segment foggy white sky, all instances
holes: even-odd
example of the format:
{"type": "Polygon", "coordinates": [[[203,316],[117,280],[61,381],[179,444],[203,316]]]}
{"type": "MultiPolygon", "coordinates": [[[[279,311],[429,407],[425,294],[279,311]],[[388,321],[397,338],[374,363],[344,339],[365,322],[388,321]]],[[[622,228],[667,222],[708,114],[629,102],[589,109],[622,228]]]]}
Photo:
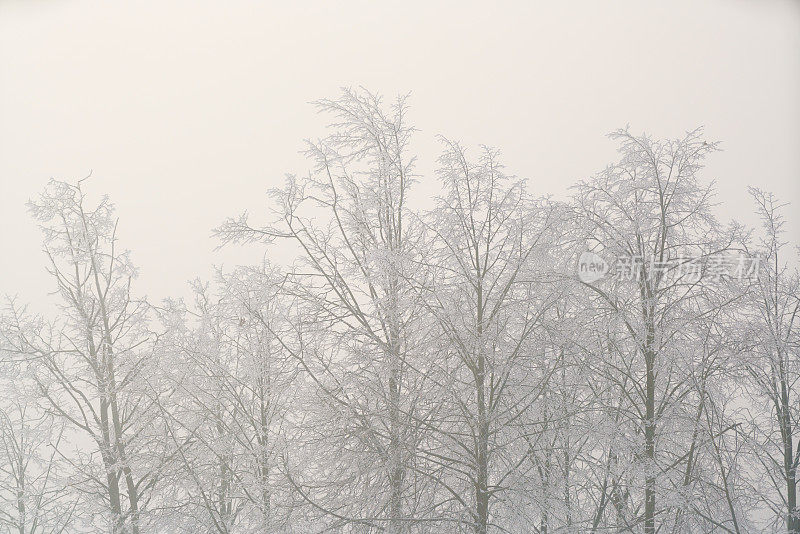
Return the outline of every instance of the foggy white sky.
{"type": "Polygon", "coordinates": [[[391,3],[343,2],[300,5],[235,2],[179,2],[91,3],[53,0],[0,1],[0,293],[19,294],[22,301],[40,302],[53,287],[44,270],[40,233],[23,204],[42,189],[49,177],[76,179],[94,171],[87,188],[110,195],[118,209],[123,243],[141,270],[139,289],[155,299],[184,294],[187,279],[209,276],[212,264],[258,261],[263,249],[214,251],[209,229],[246,208],[255,215],[265,212],[267,188],[280,184],[284,173],[308,168],[298,154],[304,138],[322,135],[324,122],[306,102],[336,95],[340,86],[361,85],[390,97],[412,90],[410,119],[420,129],[415,141],[424,180],[416,192],[421,199],[437,190],[431,174],[438,148],[433,136],[442,133],[472,146],[481,142],[501,148],[508,171],[529,179],[533,192],[563,196],[570,184],[601,169],[615,159],[615,146],[604,134],[630,123],[632,130],[670,138],[703,124],[709,138],[723,141],[725,151],[712,156],[704,176],[719,180],[720,216],[755,223],[745,187],[753,183],[794,204],[787,213],[791,240],[800,242],[800,29],[800,2],[763,1],[577,3],[569,7],[538,3],[505,3],[502,8],[476,3],[391,3]]]}

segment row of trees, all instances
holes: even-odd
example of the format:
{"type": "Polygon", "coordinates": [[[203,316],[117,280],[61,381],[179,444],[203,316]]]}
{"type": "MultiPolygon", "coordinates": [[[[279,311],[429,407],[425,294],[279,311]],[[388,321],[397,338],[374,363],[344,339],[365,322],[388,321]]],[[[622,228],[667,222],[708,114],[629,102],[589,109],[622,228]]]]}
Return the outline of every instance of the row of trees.
{"type": "Polygon", "coordinates": [[[416,176],[404,98],[387,108],[371,93],[345,91],[338,99],[317,102],[334,120],[329,137],[306,145],[312,171],[271,192],[274,218],[258,225],[241,216],[224,222],[215,232],[221,244],[256,243],[297,250],[296,262],[286,268],[265,264],[218,271],[213,281],[192,283],[193,301],[146,302],[133,290],[136,270],[116,238],[117,219],[108,198],[90,206],[81,183],[52,182],[29,207],[44,231],[44,247],[59,302],[58,318],[46,320],[9,299],[0,327],[0,530],[25,534],[68,532],[384,532],[563,533],[586,532],[800,532],[796,483],[800,455],[797,400],[799,275],[785,267],[781,204],[766,192],[750,190],[764,223],[763,232],[719,223],[713,214],[713,186],[699,179],[704,159],[718,148],[697,130],[676,141],[662,141],[618,130],[620,160],[579,185],[568,202],[532,198],[523,181],[506,174],[495,149],[483,148],[475,155],[445,138],[437,172],[443,190],[434,209],[425,213],[407,204],[416,176]],[[627,273],[588,283],[576,277],[575,259],[586,249],[611,260],[627,273]],[[761,260],[756,273],[726,269],[732,253],[761,260]]]}

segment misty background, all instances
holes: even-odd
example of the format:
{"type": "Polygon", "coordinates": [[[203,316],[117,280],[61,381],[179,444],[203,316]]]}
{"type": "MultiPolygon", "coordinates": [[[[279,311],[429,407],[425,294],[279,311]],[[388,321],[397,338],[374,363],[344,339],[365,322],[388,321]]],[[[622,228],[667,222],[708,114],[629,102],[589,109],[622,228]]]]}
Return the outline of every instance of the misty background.
{"type": "MultiPolygon", "coordinates": [[[[24,206],[51,178],[77,180],[93,172],[86,189],[110,194],[120,220],[120,238],[140,270],[139,288],[158,301],[197,276],[208,278],[213,265],[250,263],[262,257],[263,246],[217,250],[210,230],[245,207],[259,223],[268,217],[266,189],[281,185],[286,171],[302,174],[310,167],[300,154],[303,138],[322,135],[325,122],[307,102],[336,94],[341,86],[362,86],[389,99],[411,91],[409,121],[419,129],[411,150],[419,155],[416,195],[422,204],[439,190],[432,172],[440,148],[435,135],[448,135],[473,148],[482,143],[500,148],[508,172],[528,179],[532,193],[565,197],[571,184],[599,171],[616,159],[616,145],[604,135],[629,123],[632,133],[646,132],[657,138],[681,136],[687,130],[704,124],[707,138],[722,141],[724,151],[710,156],[703,177],[718,180],[719,218],[758,224],[745,186],[756,185],[797,206],[800,190],[800,3],[775,1],[570,3],[505,3],[499,6],[460,2],[428,4],[348,2],[306,4],[179,2],[104,3],[45,0],[28,2],[4,0],[0,8],[0,293],[19,294],[39,308],[54,288],[44,268],[40,232],[24,206]]],[[[800,220],[794,207],[788,211],[788,240],[800,240],[800,220]]]]}

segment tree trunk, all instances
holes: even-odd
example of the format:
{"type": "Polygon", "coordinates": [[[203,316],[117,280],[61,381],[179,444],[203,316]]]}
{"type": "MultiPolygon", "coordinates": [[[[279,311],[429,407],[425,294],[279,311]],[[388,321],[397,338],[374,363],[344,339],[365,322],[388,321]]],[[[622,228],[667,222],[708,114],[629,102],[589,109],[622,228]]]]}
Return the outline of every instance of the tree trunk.
{"type": "Polygon", "coordinates": [[[485,363],[482,353],[478,359],[478,379],[477,383],[478,403],[478,425],[477,448],[477,472],[475,489],[476,499],[476,525],[475,530],[476,534],[486,534],[488,526],[489,496],[488,487],[488,439],[489,427],[485,400],[484,383],[485,363]]]}
{"type": "Polygon", "coordinates": [[[261,503],[263,519],[263,527],[265,532],[269,531],[271,527],[271,491],[269,477],[270,473],[269,456],[269,413],[271,396],[271,377],[269,374],[269,365],[264,376],[260,388],[260,431],[259,444],[261,448],[259,459],[259,475],[261,483],[261,503]]]}
{"type": "Polygon", "coordinates": [[[25,493],[26,491],[25,484],[26,477],[25,473],[26,469],[21,455],[22,453],[22,446],[21,444],[19,450],[20,456],[17,460],[17,464],[18,482],[16,499],[17,503],[17,509],[19,521],[19,525],[18,525],[20,534],[25,534],[26,527],[25,514],[26,516],[25,499],[25,493]]]}
{"type": "Polygon", "coordinates": [[[651,306],[648,310],[647,325],[647,335],[644,353],[646,368],[646,403],[645,410],[646,414],[645,427],[645,450],[646,466],[644,530],[645,534],[655,534],[656,485],[655,470],[655,435],[656,431],[655,414],[655,353],[653,347],[655,339],[655,329],[653,323],[653,311],[651,306]]]}
{"type": "Polygon", "coordinates": [[[482,288],[479,282],[477,290],[477,344],[478,348],[476,366],[476,389],[477,413],[478,417],[477,426],[475,494],[476,504],[476,519],[474,531],[477,534],[486,534],[488,526],[489,504],[488,479],[488,447],[489,421],[485,395],[485,383],[486,365],[483,347],[483,295],[482,288]]]}
{"type": "Polygon", "coordinates": [[[399,410],[399,370],[393,364],[389,381],[389,407],[390,441],[388,450],[389,458],[390,507],[389,532],[395,534],[402,532],[402,492],[403,470],[401,463],[400,431],[399,410]]]}
{"type": "MultiPolygon", "coordinates": [[[[389,386],[389,427],[390,441],[388,450],[389,456],[390,510],[389,530],[390,534],[399,534],[405,530],[403,520],[403,489],[404,477],[403,452],[401,432],[400,408],[402,371],[401,366],[401,333],[399,323],[398,304],[399,281],[395,275],[391,281],[388,292],[391,300],[389,310],[389,360],[390,367],[389,386]]],[[[399,235],[396,240],[399,244],[399,235]]]]}
{"type": "MultiPolygon", "coordinates": [[[[781,386],[781,430],[784,448],[784,469],[786,481],[786,496],[787,510],[786,525],[788,534],[796,534],[800,533],[800,518],[798,517],[797,502],[797,492],[796,469],[794,463],[793,444],[792,440],[793,436],[793,430],[791,420],[788,387],[785,378],[782,376],[780,384],[781,386]]],[[[779,359],[784,356],[779,352],[779,359]]]]}
{"type": "Polygon", "coordinates": [[[101,440],[102,438],[101,455],[106,473],[106,482],[108,489],[109,504],[111,509],[112,519],[112,533],[116,534],[123,531],[120,494],[119,489],[119,476],[114,453],[111,443],[111,435],[109,417],[109,403],[107,399],[105,380],[101,380],[100,389],[101,393],[100,406],[101,440]]]}

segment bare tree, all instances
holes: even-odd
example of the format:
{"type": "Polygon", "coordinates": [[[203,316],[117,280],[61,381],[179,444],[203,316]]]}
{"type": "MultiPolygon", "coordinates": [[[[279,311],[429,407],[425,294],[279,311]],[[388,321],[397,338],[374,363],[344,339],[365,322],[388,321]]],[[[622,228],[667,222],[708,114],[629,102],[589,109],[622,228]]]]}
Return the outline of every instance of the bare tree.
{"type": "MultiPolygon", "coordinates": [[[[15,355],[2,350],[3,356],[9,356],[8,360],[0,364],[0,468],[0,527],[4,532],[24,534],[56,534],[65,531],[73,526],[73,514],[79,502],[74,493],[70,491],[64,463],[61,459],[65,428],[64,422],[56,420],[38,406],[36,396],[28,393],[31,389],[31,361],[18,361],[15,355]]],[[[9,316],[0,317],[5,333],[10,333],[9,324],[20,324],[20,311],[12,307],[9,316]]]]}
{"type": "MultiPolygon", "coordinates": [[[[260,268],[239,268],[229,273],[219,272],[216,292],[208,284],[194,283],[195,306],[184,310],[176,303],[161,309],[164,331],[159,341],[159,350],[171,353],[170,366],[162,371],[177,392],[171,404],[162,408],[171,439],[179,450],[184,472],[180,482],[188,491],[185,516],[193,516],[197,508],[205,518],[197,518],[198,527],[217,532],[263,532],[287,528],[297,500],[282,472],[285,443],[293,425],[290,410],[296,399],[295,380],[300,368],[276,340],[273,332],[282,330],[278,324],[286,319],[280,289],[282,278],[268,266],[260,268]]],[[[302,518],[294,517],[295,525],[302,518]]]]}
{"type": "Polygon", "coordinates": [[[218,270],[212,282],[192,282],[192,302],[168,299],[156,307],[134,293],[135,267],[117,240],[117,219],[108,197],[91,202],[83,185],[52,180],[29,208],[44,232],[44,249],[59,305],[53,321],[31,314],[12,299],[0,317],[0,530],[22,534],[188,532],[231,534],[282,532],[431,534],[439,532],[565,534],[577,532],[706,533],[766,530],[800,534],[797,369],[800,273],[787,267],[781,204],[770,194],[751,189],[767,235],[755,244],[739,224],[721,225],[713,214],[714,185],[700,181],[705,158],[717,149],[698,129],[677,140],[658,140],[621,129],[610,136],[620,145],[620,160],[577,186],[572,200],[534,199],[524,181],[505,173],[497,150],[482,147],[476,158],[447,138],[436,170],[442,190],[431,212],[415,211],[409,204],[415,166],[405,97],[387,107],[376,94],[345,89],[337,99],[316,101],[317,110],[334,120],[326,137],[305,144],[312,170],[305,176],[288,175],[284,187],[270,191],[272,219],[251,225],[246,214],[224,222],[215,232],[221,243],[266,244],[263,264],[218,270]],[[297,253],[291,265],[276,267],[265,260],[278,246],[297,253]],[[592,270],[575,272],[574,257],[590,252],[592,270]]]}
{"type": "Polygon", "coordinates": [[[760,259],[757,271],[757,279],[751,286],[747,303],[739,315],[737,328],[744,357],[742,364],[745,374],[738,377],[741,383],[749,384],[752,442],[754,446],[753,455],[766,482],[758,483],[760,497],[776,518],[775,529],[779,522],[783,522],[788,533],[800,532],[800,512],[797,500],[797,470],[800,459],[800,448],[797,444],[799,415],[795,390],[798,378],[797,356],[800,339],[800,277],[797,271],[787,267],[782,239],[784,220],[781,210],[785,205],[778,202],[773,195],[751,187],[751,192],[764,225],[765,235],[755,247],[750,247],[750,254],[760,259]]]}
{"type": "Polygon", "coordinates": [[[46,338],[41,335],[16,338],[21,342],[14,350],[36,357],[35,381],[47,413],[69,424],[72,430],[89,439],[94,446],[68,458],[75,472],[75,485],[82,488],[86,496],[100,495],[109,513],[111,532],[139,532],[143,521],[142,514],[151,499],[166,457],[163,438],[154,422],[154,399],[143,378],[150,368],[149,336],[146,327],[146,304],[132,295],[131,284],[136,273],[127,252],[119,250],[116,235],[117,224],[110,201],[105,197],[93,209],[89,208],[80,184],[51,181],[39,199],[29,203],[30,211],[40,223],[44,234],[44,249],[49,261],[49,270],[61,299],[59,320],[50,328],[55,334],[46,338]]]}
{"type": "Polygon", "coordinates": [[[457,144],[446,140],[439,173],[445,193],[427,225],[433,236],[428,263],[437,274],[435,284],[423,289],[442,337],[437,374],[444,394],[441,419],[430,425],[434,446],[425,448],[422,453],[432,462],[444,465],[441,481],[447,500],[456,504],[456,517],[477,533],[486,533],[493,521],[492,503],[502,498],[511,478],[531,454],[530,429],[525,427],[531,407],[541,399],[559,354],[537,349],[532,336],[556,297],[534,280],[550,242],[553,210],[544,202],[534,202],[525,194],[523,182],[505,176],[494,151],[485,147],[477,163],[470,162],[464,150],[457,144]]]}
{"type": "Polygon", "coordinates": [[[705,294],[715,289],[701,275],[702,265],[728,251],[742,237],[736,228],[724,230],[711,214],[713,185],[703,186],[697,177],[705,157],[718,147],[703,140],[699,129],[689,133],[682,140],[658,141],[621,130],[611,136],[620,142],[621,159],[591,180],[577,185],[577,209],[589,228],[588,247],[616,259],[621,280],[610,280],[608,286],[584,284],[595,297],[595,302],[619,328],[607,339],[608,352],[595,354],[603,377],[615,384],[624,400],[620,414],[633,425],[626,454],[635,470],[628,473],[632,480],[640,480],[644,495],[642,506],[629,506],[629,516],[618,509],[619,520],[625,529],[641,524],[646,534],[654,534],[666,520],[674,477],[679,477],[679,466],[690,468],[691,455],[679,451],[689,450],[692,437],[683,421],[692,421],[690,406],[703,402],[691,379],[694,367],[692,327],[695,321],[728,302],[723,299],[708,299],[705,294]],[[661,491],[665,506],[657,507],[657,494],[661,491]]]}
{"type": "Polygon", "coordinates": [[[216,232],[224,242],[288,239],[300,249],[300,262],[290,278],[293,296],[303,303],[303,326],[284,342],[322,391],[332,412],[341,415],[332,419],[347,428],[348,437],[331,444],[349,451],[328,452],[342,459],[340,485],[351,487],[361,495],[355,503],[343,504],[341,487],[332,494],[333,503],[316,502],[297,486],[313,505],[339,521],[378,525],[393,533],[406,531],[416,495],[410,494],[408,470],[415,448],[410,416],[415,406],[408,356],[415,343],[408,337],[419,310],[407,279],[414,238],[406,204],[415,159],[407,153],[413,128],[405,123],[406,103],[402,97],[386,112],[379,97],[374,95],[345,90],[339,99],[318,101],[318,109],[337,118],[330,137],[307,144],[307,155],[314,164],[313,172],[303,180],[290,175],[285,189],[273,191],[279,220],[272,226],[253,228],[244,217],[228,221],[216,232]],[[380,466],[378,473],[361,467],[375,463],[380,466]],[[306,344],[314,326],[316,342],[306,344]]]}

